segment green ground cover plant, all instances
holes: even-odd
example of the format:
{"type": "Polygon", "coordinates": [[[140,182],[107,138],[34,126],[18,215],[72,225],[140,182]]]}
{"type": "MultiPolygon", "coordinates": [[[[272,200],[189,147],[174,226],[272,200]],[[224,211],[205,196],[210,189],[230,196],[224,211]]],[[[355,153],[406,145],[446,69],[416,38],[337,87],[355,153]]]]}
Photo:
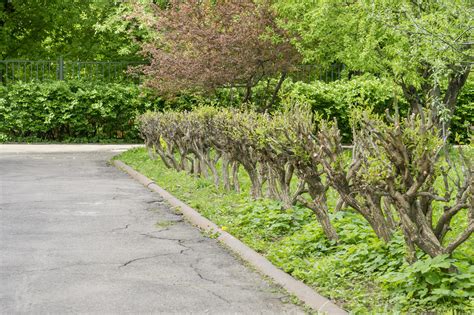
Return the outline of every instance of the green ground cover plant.
{"type": "MultiPolygon", "coordinates": [[[[443,255],[433,259],[418,251],[418,262],[411,265],[404,260],[406,250],[402,233],[396,233],[388,244],[378,238],[362,216],[346,208],[330,215],[339,236],[338,243],[328,240],[310,209],[298,205],[285,209],[280,202],[266,198],[255,200],[249,197],[250,181],[245,172],[240,171],[241,192],[234,192],[215,186],[212,179],[189,175],[185,172],[167,168],[161,159],[151,160],[144,148],[126,151],[117,158],[144,174],[211,220],[265,256],[275,265],[303,281],[351,312],[358,313],[418,312],[435,310],[440,313],[456,311],[467,312],[472,309],[472,283],[474,279],[472,240],[466,243],[451,257],[443,255]],[[460,271],[452,274],[444,271],[454,263],[460,271]]],[[[338,201],[335,193],[329,193],[329,203],[335,205],[338,201]]]]}

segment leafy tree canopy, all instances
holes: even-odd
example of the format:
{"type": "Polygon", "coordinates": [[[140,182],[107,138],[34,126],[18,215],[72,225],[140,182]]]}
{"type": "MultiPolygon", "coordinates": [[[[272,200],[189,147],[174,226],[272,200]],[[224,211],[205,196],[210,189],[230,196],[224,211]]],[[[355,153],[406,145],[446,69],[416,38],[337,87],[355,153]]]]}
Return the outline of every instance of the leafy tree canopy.
{"type": "Polygon", "coordinates": [[[0,0],[0,59],[52,59],[62,55],[70,60],[79,59],[84,60],[129,59],[133,57],[137,49],[128,37],[128,33],[121,29],[107,27],[112,24],[111,17],[119,14],[122,9],[118,1],[106,0],[93,0],[89,1],[73,0],[69,1],[57,0],[0,0]]]}
{"type": "Polygon", "coordinates": [[[290,43],[286,31],[278,27],[274,10],[270,7],[268,1],[234,0],[220,2],[211,0],[201,1],[197,0],[187,1],[172,0],[167,2],[149,5],[137,1],[132,14],[128,16],[128,20],[137,20],[148,28],[151,40],[141,43],[141,52],[150,59],[150,64],[142,69],[148,76],[148,85],[163,93],[172,94],[188,90],[212,91],[223,86],[241,86],[247,89],[246,100],[250,100],[251,90],[262,78],[288,71],[298,59],[298,54],[290,43]]]}
{"type": "Polygon", "coordinates": [[[474,9],[471,0],[439,0],[433,1],[411,0],[354,0],[350,1],[314,0],[276,0],[275,6],[283,17],[282,24],[295,35],[294,43],[307,62],[328,65],[335,62],[343,62],[351,72],[369,72],[390,77],[403,88],[404,94],[414,109],[419,111],[419,107],[435,104],[437,109],[453,110],[457,95],[467,79],[474,57],[472,36],[474,9]]]}

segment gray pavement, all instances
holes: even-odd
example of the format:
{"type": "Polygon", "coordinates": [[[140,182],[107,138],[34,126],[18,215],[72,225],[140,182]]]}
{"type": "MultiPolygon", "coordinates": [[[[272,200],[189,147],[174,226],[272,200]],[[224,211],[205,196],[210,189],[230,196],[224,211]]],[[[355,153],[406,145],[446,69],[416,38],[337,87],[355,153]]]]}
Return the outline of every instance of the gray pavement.
{"type": "Polygon", "coordinates": [[[156,195],[106,163],[108,159],[126,146],[55,146],[12,146],[0,145],[0,314],[34,313],[39,314],[91,313],[96,314],[142,313],[207,314],[294,314],[303,312],[298,306],[283,302],[289,299],[287,295],[266,282],[257,274],[247,268],[214,240],[203,236],[198,230],[185,222],[156,195]]]}

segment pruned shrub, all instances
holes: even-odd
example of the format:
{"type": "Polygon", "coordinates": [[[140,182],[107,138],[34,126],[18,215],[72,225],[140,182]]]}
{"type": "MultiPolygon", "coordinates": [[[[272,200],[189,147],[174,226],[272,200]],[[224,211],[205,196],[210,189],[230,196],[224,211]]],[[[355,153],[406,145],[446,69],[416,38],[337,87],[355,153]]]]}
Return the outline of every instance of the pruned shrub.
{"type": "Polygon", "coordinates": [[[409,255],[409,261],[415,261],[417,249],[433,257],[452,253],[457,247],[468,239],[474,230],[473,187],[473,169],[469,159],[459,152],[453,157],[433,120],[433,115],[427,112],[401,119],[397,113],[384,119],[368,110],[357,110],[353,112],[351,123],[354,139],[353,150],[348,150],[342,145],[343,140],[336,122],[330,122],[314,117],[309,106],[295,105],[281,112],[271,114],[239,109],[219,109],[212,107],[201,107],[189,112],[177,112],[151,113],[141,116],[141,132],[152,155],[158,154],[167,167],[201,176],[212,176],[215,186],[239,190],[238,168],[242,167],[248,175],[251,183],[250,193],[253,198],[261,198],[265,189],[267,197],[280,201],[285,209],[299,203],[313,211],[327,238],[334,241],[339,239],[330,218],[332,210],[327,206],[327,194],[329,189],[336,191],[340,199],[337,208],[348,207],[362,216],[380,239],[388,243],[396,231],[403,232],[409,255]],[[453,217],[465,215],[466,225],[451,234],[453,217]],[[217,167],[220,161],[222,168],[220,172],[217,167]],[[231,183],[229,173],[233,174],[231,183]]]}

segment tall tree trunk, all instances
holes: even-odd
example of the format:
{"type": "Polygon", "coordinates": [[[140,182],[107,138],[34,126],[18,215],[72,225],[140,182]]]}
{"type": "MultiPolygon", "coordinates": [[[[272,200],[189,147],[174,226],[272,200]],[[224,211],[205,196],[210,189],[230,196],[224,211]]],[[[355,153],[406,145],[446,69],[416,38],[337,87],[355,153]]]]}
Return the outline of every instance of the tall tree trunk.
{"type": "Polygon", "coordinates": [[[234,190],[238,193],[240,193],[240,184],[238,176],[239,168],[240,164],[236,161],[235,160],[232,164],[232,186],[234,190]]]}
{"type": "Polygon", "coordinates": [[[244,101],[243,101],[244,103],[251,102],[252,96],[252,84],[251,79],[247,82],[246,87],[246,91],[244,101]]]}
{"type": "Polygon", "coordinates": [[[281,75],[279,80],[273,92],[272,97],[269,104],[268,103],[267,109],[271,109],[274,105],[276,101],[278,94],[279,90],[280,90],[285,79],[286,79],[287,73],[285,70],[281,75]]]}
{"type": "Polygon", "coordinates": [[[231,188],[229,173],[229,165],[230,163],[228,157],[225,155],[223,155],[222,158],[222,177],[223,185],[225,190],[229,191],[231,188]]]}

